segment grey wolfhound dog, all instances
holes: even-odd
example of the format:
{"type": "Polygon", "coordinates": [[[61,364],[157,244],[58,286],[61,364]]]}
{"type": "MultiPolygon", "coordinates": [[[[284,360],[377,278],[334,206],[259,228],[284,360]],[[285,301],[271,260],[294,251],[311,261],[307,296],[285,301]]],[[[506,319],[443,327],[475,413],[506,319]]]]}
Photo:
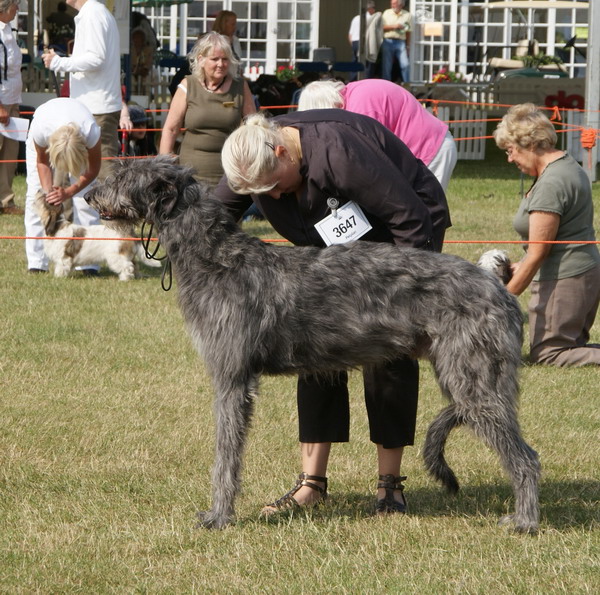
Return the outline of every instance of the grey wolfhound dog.
{"type": "Polygon", "coordinates": [[[260,374],[324,373],[377,364],[405,355],[430,359],[441,389],[451,403],[434,420],[427,433],[424,454],[427,470],[453,492],[459,489],[457,479],[444,458],[445,443],[453,427],[466,425],[498,454],[511,479],[515,495],[515,513],[502,519],[520,532],[536,532],[538,525],[538,481],[540,469],[537,454],[522,438],[517,418],[518,378],[522,339],[522,316],[517,302],[492,274],[458,257],[380,243],[361,242],[324,248],[272,246],[244,233],[219,201],[209,196],[204,186],[195,182],[190,169],[177,165],[172,157],[116,163],[112,175],[85,197],[104,220],[153,223],[173,268],[178,287],[180,306],[193,343],[206,362],[215,390],[216,454],[213,472],[213,509],[200,514],[202,526],[220,528],[234,520],[234,501],[240,490],[242,460],[260,374]]]}

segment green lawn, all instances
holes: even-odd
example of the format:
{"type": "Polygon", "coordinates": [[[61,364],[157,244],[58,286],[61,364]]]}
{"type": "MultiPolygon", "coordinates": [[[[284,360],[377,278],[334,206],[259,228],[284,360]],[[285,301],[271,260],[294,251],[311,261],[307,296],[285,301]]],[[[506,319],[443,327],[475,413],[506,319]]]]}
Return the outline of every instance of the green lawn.
{"type": "MultiPolygon", "coordinates": [[[[541,532],[535,537],[514,535],[496,525],[498,517],[513,509],[512,491],[496,457],[464,429],[453,432],[446,452],[463,488],[457,497],[450,497],[426,475],[420,456],[426,427],[444,404],[428,364],[423,363],[417,442],[405,455],[406,493],[411,513],[404,517],[374,518],[375,452],[369,441],[359,374],[352,374],[352,442],[335,446],[330,467],[330,501],[320,508],[267,521],[257,518],[261,506],[290,488],[299,469],[294,378],[264,378],[245,460],[244,491],[238,502],[238,523],[220,532],[194,529],[196,511],[210,507],[210,472],[213,456],[212,388],[204,370],[185,333],[174,290],[164,293],[156,269],[143,269],[143,278],[125,284],[104,269],[99,278],[28,276],[22,240],[1,239],[0,290],[3,305],[0,334],[0,593],[327,593],[594,594],[600,592],[599,371],[594,368],[563,370],[528,365],[522,368],[521,420],[525,437],[540,454],[543,467],[541,487],[541,532]]],[[[518,173],[491,151],[488,161],[459,163],[448,194],[454,223],[447,240],[487,240],[491,244],[448,244],[446,250],[474,260],[495,241],[517,239],[510,226],[521,188],[518,173]]],[[[0,215],[0,236],[23,235],[22,218],[0,215]]],[[[247,229],[264,237],[276,237],[267,225],[252,222],[247,229]]],[[[594,185],[597,214],[600,209],[600,185],[594,185]]],[[[518,259],[521,247],[509,244],[510,255],[518,259]]],[[[595,324],[593,340],[600,343],[600,324],[595,324]]],[[[18,181],[22,205],[23,178],[18,181]]]]}

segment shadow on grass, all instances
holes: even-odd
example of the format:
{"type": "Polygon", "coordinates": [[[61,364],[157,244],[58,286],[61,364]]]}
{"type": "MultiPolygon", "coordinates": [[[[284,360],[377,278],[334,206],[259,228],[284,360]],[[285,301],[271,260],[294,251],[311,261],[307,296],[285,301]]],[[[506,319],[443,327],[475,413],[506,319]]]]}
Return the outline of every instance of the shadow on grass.
{"type": "MultiPolygon", "coordinates": [[[[422,518],[451,517],[472,518],[491,517],[493,522],[514,511],[514,500],[511,486],[507,483],[462,487],[457,495],[448,494],[442,487],[420,488],[406,491],[409,515],[422,518]]],[[[548,481],[540,483],[541,530],[550,528],[555,530],[590,529],[592,525],[600,523],[600,482],[588,480],[567,482],[548,481]]],[[[355,492],[343,494],[332,493],[325,503],[311,508],[285,511],[270,517],[238,519],[242,526],[259,522],[269,525],[277,525],[299,519],[310,519],[314,521],[324,521],[342,518],[359,520],[375,516],[375,500],[373,496],[355,492]]]]}

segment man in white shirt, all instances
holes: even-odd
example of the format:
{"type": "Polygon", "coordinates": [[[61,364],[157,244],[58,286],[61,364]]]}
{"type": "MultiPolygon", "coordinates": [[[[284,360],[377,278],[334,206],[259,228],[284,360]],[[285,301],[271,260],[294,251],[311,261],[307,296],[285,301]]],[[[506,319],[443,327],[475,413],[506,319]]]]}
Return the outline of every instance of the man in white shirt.
{"type": "Polygon", "coordinates": [[[75,21],[75,35],[72,55],[68,57],[60,57],[51,50],[42,56],[45,66],[51,70],[70,73],[70,97],[79,100],[91,111],[102,131],[102,165],[98,180],[106,177],[111,163],[104,158],[117,156],[119,150],[118,127],[129,129],[132,127],[127,108],[122,99],[121,80],[120,39],[115,19],[108,9],[97,0],[66,0],[68,5],[78,11],[75,21]]]}

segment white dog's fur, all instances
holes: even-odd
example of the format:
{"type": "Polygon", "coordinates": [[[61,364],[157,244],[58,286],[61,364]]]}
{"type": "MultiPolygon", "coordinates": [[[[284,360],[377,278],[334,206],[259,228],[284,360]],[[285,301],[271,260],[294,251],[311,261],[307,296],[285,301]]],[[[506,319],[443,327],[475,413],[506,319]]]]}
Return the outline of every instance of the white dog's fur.
{"type": "Polygon", "coordinates": [[[499,278],[504,285],[508,283],[512,277],[511,262],[507,252],[496,249],[492,249],[482,254],[477,264],[482,268],[492,273],[499,278]]]}
{"type": "Polygon", "coordinates": [[[139,242],[121,239],[122,231],[115,231],[102,224],[89,226],[77,225],[69,222],[64,218],[62,205],[55,206],[46,202],[44,194],[39,192],[35,200],[35,206],[44,226],[46,237],[87,238],[85,239],[44,239],[44,251],[53,264],[55,277],[67,277],[74,268],[105,263],[109,269],[118,275],[121,281],[127,281],[136,278],[136,259],[149,266],[156,267],[162,266],[159,261],[147,259],[139,242]],[[113,240],[90,241],[91,238],[116,238],[113,240]]]}

